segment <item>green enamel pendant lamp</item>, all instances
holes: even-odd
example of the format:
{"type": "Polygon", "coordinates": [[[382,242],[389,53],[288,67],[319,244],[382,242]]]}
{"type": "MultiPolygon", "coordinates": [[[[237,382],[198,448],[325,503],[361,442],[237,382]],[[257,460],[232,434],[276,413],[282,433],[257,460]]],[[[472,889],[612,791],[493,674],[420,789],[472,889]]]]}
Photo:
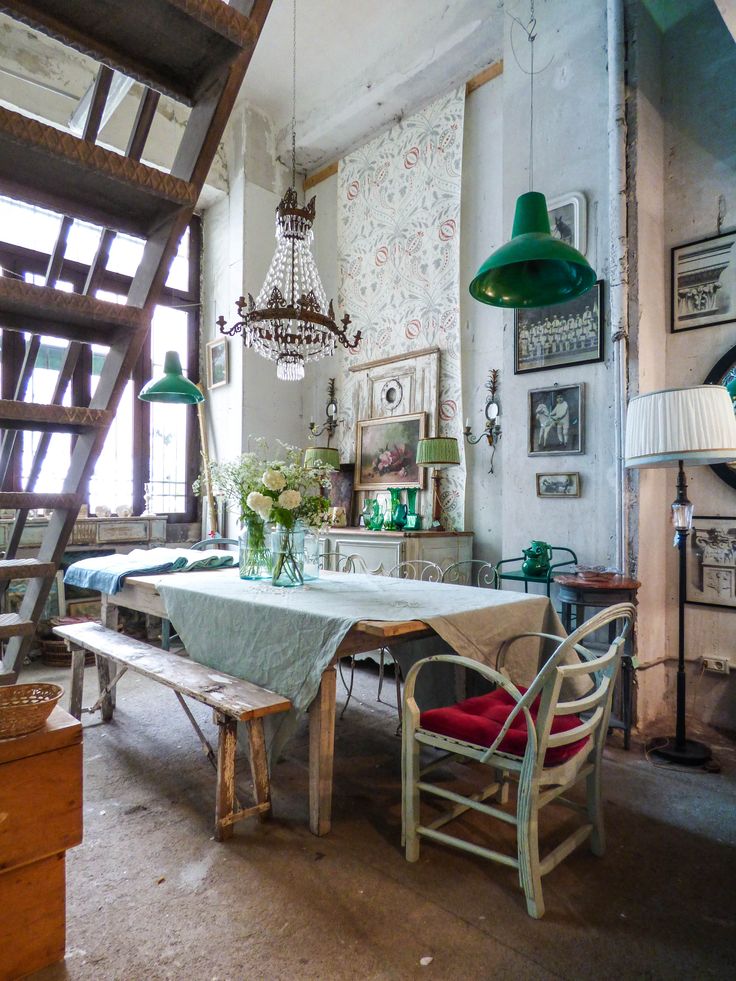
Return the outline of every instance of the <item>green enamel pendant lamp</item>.
{"type": "Polygon", "coordinates": [[[551,236],[546,200],[542,192],[530,191],[517,198],[512,236],[511,240],[491,254],[481,267],[469,287],[470,294],[480,302],[503,308],[532,308],[552,305],[563,302],[583,294],[593,286],[596,280],[595,272],[580,251],[551,236]]]}
{"type": "Polygon", "coordinates": [[[184,376],[179,355],[176,351],[168,351],[165,356],[163,377],[157,380],[152,380],[146,384],[138,395],[139,399],[149,402],[159,402],[173,404],[196,404],[204,401],[204,396],[200,388],[184,376]]]}
{"type": "Polygon", "coordinates": [[[525,26],[515,16],[511,19],[521,27],[530,43],[529,190],[517,199],[511,240],[491,254],[482,265],[469,287],[470,294],[478,301],[493,306],[512,309],[545,307],[567,301],[583,294],[595,284],[596,274],[580,251],[551,235],[546,199],[542,193],[533,190],[534,48],[536,23],[533,0],[531,0],[529,22],[525,26]]]}

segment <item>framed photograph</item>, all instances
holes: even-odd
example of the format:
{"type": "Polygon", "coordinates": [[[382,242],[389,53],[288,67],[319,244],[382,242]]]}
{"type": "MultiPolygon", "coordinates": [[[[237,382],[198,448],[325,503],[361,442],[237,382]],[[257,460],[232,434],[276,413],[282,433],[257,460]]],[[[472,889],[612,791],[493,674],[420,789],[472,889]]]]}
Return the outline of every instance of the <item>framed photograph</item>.
{"type": "Polygon", "coordinates": [[[514,326],[514,373],[518,374],[567,366],[598,362],[603,361],[603,283],[600,279],[589,291],[577,298],[551,307],[520,309],[515,309],[514,326]]]}
{"type": "Polygon", "coordinates": [[[584,415],[584,383],[532,390],[529,391],[528,442],[528,455],[559,455],[583,453],[584,415]]]}
{"type": "Polygon", "coordinates": [[[687,547],[687,565],[686,602],[696,604],[736,609],[736,517],[697,516],[693,520],[693,527],[687,547]]]}
{"type": "Polygon", "coordinates": [[[207,342],[206,348],[207,386],[209,390],[228,384],[229,378],[228,347],[228,341],[226,337],[215,341],[207,342]]]}
{"type": "MultiPolygon", "coordinates": [[[[729,350],[717,361],[704,380],[705,384],[723,385],[727,388],[731,396],[735,415],[736,413],[736,345],[729,350]]],[[[713,472],[723,481],[736,490],[736,462],[710,465],[713,472]]]]}
{"type": "Polygon", "coordinates": [[[420,412],[406,415],[357,421],[357,432],[355,486],[356,490],[373,491],[386,490],[390,487],[423,487],[425,468],[417,466],[416,457],[418,441],[426,436],[426,413],[420,412]]]}
{"type": "Polygon", "coordinates": [[[536,486],[537,496],[543,498],[553,498],[580,497],[580,474],[576,472],[566,473],[536,473],[536,486]]]}
{"type": "Polygon", "coordinates": [[[672,248],[671,257],[671,333],[722,324],[736,319],[736,258],[735,254],[736,232],[725,234],[672,248]]]}
{"type": "Polygon", "coordinates": [[[551,234],[555,237],[585,254],[587,243],[587,209],[585,196],[581,193],[572,192],[548,201],[548,211],[551,234]]]}

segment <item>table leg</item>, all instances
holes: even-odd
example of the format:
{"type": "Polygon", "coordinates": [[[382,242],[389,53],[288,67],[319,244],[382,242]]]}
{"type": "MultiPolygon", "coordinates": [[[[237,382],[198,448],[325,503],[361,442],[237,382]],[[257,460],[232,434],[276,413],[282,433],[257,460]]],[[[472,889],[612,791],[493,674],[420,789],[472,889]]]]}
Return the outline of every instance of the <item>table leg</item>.
{"type": "MultiPolygon", "coordinates": [[[[107,594],[101,593],[101,622],[106,628],[117,631],[119,626],[119,607],[111,601],[107,594]]],[[[114,674],[114,667],[111,675],[111,665],[106,659],[96,655],[95,659],[97,664],[100,692],[109,683],[114,674]]],[[[104,701],[101,707],[101,717],[103,721],[111,721],[116,703],[116,692],[117,686],[115,686],[104,701]]]]}
{"type": "Polygon", "coordinates": [[[318,693],[309,710],[310,737],[309,756],[310,786],[310,830],[317,836],[324,836],[330,831],[333,771],[336,690],[336,670],[334,666],[326,669],[323,673],[318,693]]]}

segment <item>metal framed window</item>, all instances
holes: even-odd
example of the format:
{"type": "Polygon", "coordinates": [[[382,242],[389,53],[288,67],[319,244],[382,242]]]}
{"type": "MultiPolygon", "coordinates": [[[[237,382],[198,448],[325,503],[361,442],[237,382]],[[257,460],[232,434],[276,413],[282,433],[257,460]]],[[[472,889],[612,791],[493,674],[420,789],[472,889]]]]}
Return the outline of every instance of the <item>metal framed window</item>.
{"type": "MultiPolygon", "coordinates": [[[[137,400],[137,393],[146,381],[162,370],[165,350],[177,350],[190,380],[199,381],[199,348],[201,221],[195,216],[183,237],[155,311],[150,334],[128,384],[85,496],[92,514],[97,505],[130,507],[135,515],[142,513],[147,484],[151,509],[168,517],[169,522],[198,520],[198,502],[190,488],[198,472],[199,447],[195,408],[151,404],[137,400]]],[[[17,276],[31,282],[42,283],[62,216],[6,198],[0,198],[0,267],[3,275],[17,276]]],[[[96,295],[105,300],[124,303],[142,253],[143,241],[118,233],[114,242],[96,295]]],[[[56,288],[81,292],[96,250],[102,228],[75,220],[68,238],[56,288]]],[[[67,342],[44,336],[26,397],[30,401],[49,402],[67,342]]],[[[65,404],[89,405],[107,349],[86,344],[66,394],[65,404]]],[[[0,397],[11,399],[24,355],[24,334],[3,329],[0,333],[0,397]]],[[[73,436],[54,434],[36,489],[57,491],[68,466],[73,436]]],[[[23,490],[37,440],[37,433],[20,433],[5,489],[23,490]]]]}

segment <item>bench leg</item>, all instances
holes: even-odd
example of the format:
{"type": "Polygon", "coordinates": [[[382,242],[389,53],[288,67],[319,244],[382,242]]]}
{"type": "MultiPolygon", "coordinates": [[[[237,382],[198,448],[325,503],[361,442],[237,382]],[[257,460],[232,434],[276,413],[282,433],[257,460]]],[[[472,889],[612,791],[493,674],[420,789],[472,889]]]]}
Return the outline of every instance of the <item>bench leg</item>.
{"type": "Polygon", "coordinates": [[[216,841],[224,841],[233,836],[233,826],[232,821],[226,819],[231,818],[236,806],[235,783],[235,761],[237,741],[237,722],[231,718],[218,717],[219,734],[217,758],[217,776],[215,829],[214,836],[216,841]]]}
{"type": "Polygon", "coordinates": [[[270,782],[262,718],[257,718],[246,723],[249,743],[251,772],[256,804],[267,804],[269,809],[259,812],[258,817],[261,822],[268,820],[271,813],[271,801],[270,782]]]}
{"type": "MultiPolygon", "coordinates": [[[[110,673],[110,661],[106,658],[96,653],[95,657],[98,675],[99,687],[101,693],[109,686],[111,678],[110,673]]],[[[114,693],[114,689],[101,699],[100,709],[103,723],[112,721],[115,704],[114,693]]]]}
{"type": "Polygon", "coordinates": [[[331,813],[334,749],[336,682],[336,671],[334,666],[326,669],[323,673],[318,693],[309,710],[310,743],[309,750],[310,790],[310,829],[314,835],[322,836],[329,833],[331,825],[331,813]]]}
{"type": "Polygon", "coordinates": [[[81,648],[74,648],[71,653],[72,662],[71,675],[71,686],[69,712],[75,719],[80,720],[82,710],[84,674],[86,651],[81,648]]]}

